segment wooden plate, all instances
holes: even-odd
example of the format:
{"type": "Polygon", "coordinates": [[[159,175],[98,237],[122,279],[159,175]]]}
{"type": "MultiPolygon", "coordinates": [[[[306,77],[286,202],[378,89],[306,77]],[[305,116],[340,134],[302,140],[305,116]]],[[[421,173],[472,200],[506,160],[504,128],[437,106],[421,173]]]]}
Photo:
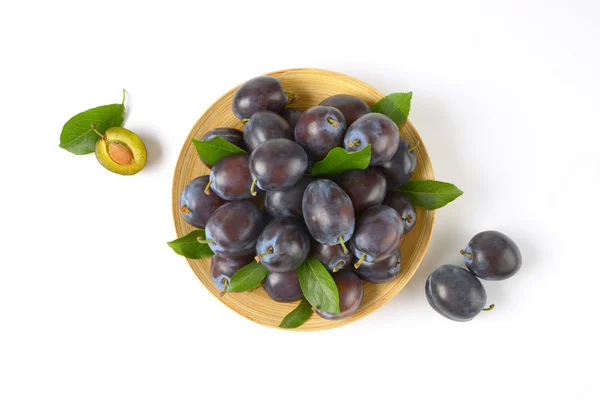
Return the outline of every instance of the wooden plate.
{"type": "MultiPolygon", "coordinates": [[[[334,328],[353,322],[376,310],[394,297],[406,284],[418,268],[425,254],[430,241],[436,213],[417,208],[417,222],[412,231],[406,235],[401,245],[403,265],[400,275],[392,281],[384,284],[364,284],[364,299],[358,311],[347,319],[335,321],[324,320],[315,314],[303,325],[295,330],[310,331],[334,328]]],[[[209,170],[202,165],[191,141],[192,138],[200,139],[209,130],[219,127],[231,127],[243,129],[243,125],[231,112],[231,103],[236,87],[217,100],[197,121],[184,144],[176,166],[173,185],[173,213],[177,237],[184,236],[194,229],[184,221],[179,212],[179,197],[187,183],[197,176],[209,174],[209,170]]],[[[324,99],[335,94],[349,94],[364,99],[371,107],[385,95],[362,81],[342,74],[325,70],[311,69],[290,69],[267,74],[279,78],[285,90],[293,92],[300,96],[300,101],[292,106],[303,110],[318,104],[324,99]]],[[[210,274],[210,259],[187,260],[200,280],[213,295],[230,308],[239,314],[257,323],[271,327],[277,327],[286,314],[296,307],[298,303],[278,303],[270,299],[262,288],[249,293],[229,293],[223,297],[218,297],[219,291],[213,286],[210,274]]],[[[412,125],[409,121],[400,128],[401,136],[410,143],[421,142],[418,149],[417,166],[413,180],[434,179],[434,173],[425,145],[412,125]]]]}

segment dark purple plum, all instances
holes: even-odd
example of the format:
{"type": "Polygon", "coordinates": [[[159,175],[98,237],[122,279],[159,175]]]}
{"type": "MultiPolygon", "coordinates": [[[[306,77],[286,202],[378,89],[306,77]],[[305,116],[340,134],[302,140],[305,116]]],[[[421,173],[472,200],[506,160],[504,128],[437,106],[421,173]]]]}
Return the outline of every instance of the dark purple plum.
{"type": "Polygon", "coordinates": [[[210,179],[208,175],[204,175],[193,179],[184,189],[180,197],[180,208],[181,214],[187,223],[197,228],[204,229],[211,214],[222,205],[227,202],[212,192],[206,195],[205,189],[210,179]]]}
{"type": "MultiPolygon", "coordinates": [[[[207,141],[212,139],[216,137],[220,137],[232,144],[242,149],[247,150],[246,146],[243,139],[243,132],[237,129],[231,128],[215,128],[206,133],[201,139],[202,142],[207,141]]],[[[206,163],[201,158],[201,160],[205,165],[210,167],[211,165],[206,163]]]]}
{"type": "Polygon", "coordinates": [[[352,201],[355,213],[358,214],[367,208],[381,204],[385,198],[387,186],[383,173],[374,168],[369,168],[364,170],[351,170],[344,173],[335,179],[336,183],[346,192],[352,201]]]}
{"type": "Polygon", "coordinates": [[[371,110],[367,103],[363,100],[354,96],[343,94],[339,94],[330,97],[322,101],[319,105],[333,107],[341,111],[346,121],[347,126],[349,126],[359,118],[362,116],[371,112],[371,110]]]}
{"type": "Polygon", "coordinates": [[[412,230],[416,222],[417,217],[415,208],[410,199],[398,192],[389,189],[383,202],[383,205],[386,205],[396,210],[400,216],[403,222],[404,234],[406,234],[412,230]]]}
{"type": "Polygon", "coordinates": [[[309,176],[304,176],[292,187],[288,189],[279,191],[267,191],[264,199],[265,209],[274,217],[289,217],[302,218],[302,200],[305,189],[310,183],[314,181],[314,178],[309,176]]]}
{"type": "Polygon", "coordinates": [[[340,314],[334,314],[317,309],[316,313],[324,319],[334,320],[338,320],[346,318],[353,314],[359,307],[362,301],[364,292],[363,284],[357,274],[349,270],[341,270],[332,275],[338,289],[339,295],[340,314]]]}
{"type": "Polygon", "coordinates": [[[358,220],[354,234],[350,242],[350,247],[355,257],[359,259],[355,266],[357,269],[363,261],[372,262],[379,261],[389,256],[398,249],[403,235],[403,231],[402,220],[396,211],[390,207],[381,205],[368,208],[358,220]]]}
{"type": "Polygon", "coordinates": [[[284,302],[284,303],[297,301],[303,298],[303,293],[299,284],[298,271],[297,269],[286,272],[268,272],[264,282],[264,289],[271,299],[278,302],[284,302]]]}
{"type": "Polygon", "coordinates": [[[271,221],[264,229],[258,238],[256,245],[256,260],[265,266],[269,271],[276,272],[285,272],[293,270],[299,267],[307,257],[310,251],[310,239],[307,231],[302,222],[296,219],[288,218],[278,218],[271,221]]]}
{"type": "Polygon", "coordinates": [[[303,112],[303,111],[293,108],[286,108],[278,114],[281,116],[287,121],[293,131],[295,128],[296,124],[303,112]]]}
{"type": "Polygon", "coordinates": [[[277,78],[266,76],[260,76],[249,80],[240,86],[235,93],[232,102],[232,112],[241,120],[252,117],[255,112],[262,110],[267,110],[279,113],[284,109],[288,102],[288,96],[283,89],[281,83],[277,78]]]}
{"type": "Polygon", "coordinates": [[[376,113],[371,113],[363,116],[356,120],[348,129],[344,138],[344,148],[350,152],[355,152],[361,150],[368,145],[371,144],[371,157],[370,166],[376,166],[382,165],[391,159],[398,149],[400,138],[398,127],[390,118],[382,114],[376,113]]]}
{"type": "Polygon", "coordinates": [[[307,167],[307,156],[301,146],[294,142],[288,139],[271,139],[259,145],[253,152],[250,157],[249,167],[253,178],[260,189],[267,190],[285,190],[292,187],[303,177],[307,167]]]}
{"type": "Polygon", "coordinates": [[[253,260],[252,254],[245,256],[233,258],[226,258],[215,254],[212,258],[210,270],[212,280],[215,287],[223,293],[227,291],[231,277],[240,269],[246,265],[250,264],[253,260]]]}
{"type": "Polygon", "coordinates": [[[381,171],[383,172],[387,180],[389,189],[397,189],[408,181],[412,176],[415,170],[417,161],[416,146],[410,146],[404,139],[400,138],[398,149],[391,159],[380,166],[381,171]]]}
{"type": "Polygon", "coordinates": [[[228,258],[232,258],[239,257],[251,254],[255,255],[255,247],[258,237],[264,226],[264,219],[263,212],[251,202],[242,200],[243,201],[233,201],[222,206],[213,213],[206,224],[206,241],[215,254],[228,258]]]}
{"type": "MultiPolygon", "coordinates": [[[[395,278],[399,273],[401,269],[401,254],[398,249],[396,252],[380,261],[372,262],[363,261],[358,269],[355,271],[362,280],[372,283],[382,283],[387,282],[395,278]]],[[[358,258],[353,261],[357,262],[358,258]]]]}
{"type": "Polygon", "coordinates": [[[211,189],[220,197],[226,200],[237,200],[246,199],[252,197],[250,190],[252,185],[252,178],[249,168],[249,161],[250,157],[246,154],[234,154],[221,158],[213,167],[210,173],[210,189],[208,185],[205,192],[209,194],[211,189]]]}
{"type": "Polygon", "coordinates": [[[270,111],[263,110],[255,112],[252,116],[246,123],[244,127],[243,138],[248,150],[252,152],[262,143],[268,140],[278,138],[283,138],[293,140],[294,136],[293,130],[285,119],[279,115],[270,111]]]}
{"type": "Polygon", "coordinates": [[[425,287],[426,297],[431,307],[441,315],[452,320],[462,322],[471,320],[478,315],[485,305],[487,300],[487,294],[481,282],[472,274],[468,271],[455,265],[443,265],[430,274],[427,279],[425,287]]]}
{"type": "Polygon", "coordinates": [[[329,246],[313,240],[311,243],[311,254],[315,256],[328,270],[333,273],[350,265],[353,258],[353,255],[349,252],[345,253],[340,245],[329,246]]]}
{"type": "Polygon", "coordinates": [[[516,274],[520,269],[522,262],[521,252],[515,242],[503,233],[495,231],[485,231],[479,233],[472,238],[464,250],[460,251],[464,258],[467,267],[473,274],[482,279],[489,280],[501,280],[506,279],[516,274]]]}
{"type": "Polygon", "coordinates": [[[318,179],[308,185],[303,196],[302,206],[304,221],[310,233],[314,239],[321,243],[331,246],[339,244],[346,251],[344,243],[350,239],[354,233],[355,221],[354,209],[350,198],[339,186],[330,180],[324,179],[318,179]]]}
{"type": "Polygon", "coordinates": [[[319,106],[315,106],[304,112],[297,123],[294,132],[295,141],[301,145],[306,151],[311,161],[316,162],[324,159],[333,148],[342,146],[344,135],[346,131],[346,123],[343,115],[338,109],[331,107],[319,106]]]}

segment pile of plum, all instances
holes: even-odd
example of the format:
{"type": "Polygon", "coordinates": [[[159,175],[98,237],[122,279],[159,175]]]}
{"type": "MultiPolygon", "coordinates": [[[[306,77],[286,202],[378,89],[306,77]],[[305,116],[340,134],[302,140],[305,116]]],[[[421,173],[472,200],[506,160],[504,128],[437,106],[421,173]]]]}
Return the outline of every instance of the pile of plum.
{"type": "Polygon", "coordinates": [[[298,268],[310,256],[316,257],[332,275],[339,293],[340,314],[316,310],[321,317],[328,319],[346,318],[357,310],[363,298],[362,281],[380,283],[392,280],[399,274],[401,267],[400,241],[416,224],[416,210],[408,198],[392,190],[409,181],[416,167],[416,148],[401,138],[396,123],[383,114],[373,113],[366,102],[356,97],[342,94],[327,98],[318,105],[303,111],[288,107],[297,97],[284,91],[279,79],[262,75],[243,84],[234,95],[232,111],[244,124],[243,132],[232,128],[217,128],[205,133],[202,142],[218,137],[246,151],[225,156],[211,166],[210,175],[197,177],[186,186],[180,197],[180,207],[183,218],[191,225],[205,230],[205,238],[200,238],[214,253],[211,265],[211,273],[215,287],[226,292],[232,276],[243,267],[256,260],[269,270],[263,282],[266,293],[274,300],[280,302],[292,302],[303,298],[298,276],[298,268]],[[371,154],[369,168],[350,170],[336,176],[310,176],[314,164],[325,159],[333,148],[341,147],[348,152],[360,151],[370,144],[371,154]]]}

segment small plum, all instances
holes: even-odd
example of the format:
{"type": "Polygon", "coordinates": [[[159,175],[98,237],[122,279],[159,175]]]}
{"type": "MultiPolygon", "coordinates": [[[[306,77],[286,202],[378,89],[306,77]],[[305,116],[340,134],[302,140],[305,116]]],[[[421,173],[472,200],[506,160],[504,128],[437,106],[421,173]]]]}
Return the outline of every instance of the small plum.
{"type": "Polygon", "coordinates": [[[303,177],[306,170],[308,161],[306,154],[300,145],[288,139],[278,138],[280,139],[272,139],[262,143],[254,150],[249,159],[249,169],[253,179],[251,185],[256,184],[261,190],[285,190],[291,188],[303,177]]]}
{"type": "Polygon", "coordinates": [[[309,176],[303,176],[294,186],[288,189],[284,190],[266,192],[264,200],[265,209],[274,217],[289,217],[302,218],[302,200],[304,192],[309,184],[314,181],[314,178],[309,176]]]}
{"type": "Polygon", "coordinates": [[[264,215],[262,211],[251,202],[243,200],[238,200],[227,203],[217,209],[210,217],[207,222],[205,231],[206,239],[202,241],[207,243],[214,253],[223,257],[230,258],[240,257],[245,255],[254,254],[257,239],[264,226],[264,215]]]}
{"type": "Polygon", "coordinates": [[[256,245],[256,260],[265,266],[269,271],[276,272],[287,272],[298,268],[308,256],[310,249],[310,239],[307,231],[302,222],[297,219],[287,218],[277,218],[268,223],[258,238],[256,245]]]}
{"type": "Polygon", "coordinates": [[[371,155],[370,166],[376,166],[382,165],[391,160],[398,149],[400,141],[400,137],[398,128],[394,121],[382,114],[376,113],[369,113],[357,119],[353,124],[349,126],[343,141],[345,149],[350,152],[355,152],[361,150],[370,144],[371,146],[371,155]]]}
{"type": "Polygon", "coordinates": [[[339,293],[340,314],[335,314],[317,309],[316,313],[324,319],[335,320],[345,319],[355,313],[362,301],[364,292],[363,284],[357,274],[350,270],[341,270],[332,275],[339,293]]]}
{"type": "Polygon", "coordinates": [[[295,128],[296,124],[303,112],[303,111],[293,108],[286,108],[278,114],[281,116],[287,121],[293,131],[295,128]]]}
{"type": "Polygon", "coordinates": [[[402,264],[402,259],[400,251],[398,250],[390,256],[380,261],[372,262],[363,261],[358,269],[355,271],[362,280],[372,283],[382,283],[387,282],[395,278],[400,272],[402,264]]]}
{"type": "Polygon", "coordinates": [[[218,209],[222,205],[227,202],[212,192],[205,194],[205,188],[210,179],[208,175],[204,175],[196,178],[188,183],[181,194],[179,203],[181,214],[186,222],[195,227],[201,229],[205,228],[207,222],[212,213],[218,209]]]}
{"type": "MultiPolygon", "coordinates": [[[[461,322],[470,321],[483,310],[487,300],[487,295],[483,286],[476,276],[464,269],[454,265],[443,265],[430,274],[426,281],[425,290],[427,299],[431,307],[442,316],[452,320],[461,322]]],[[[492,309],[493,305],[484,310],[486,311],[492,309]]]]}
{"type": "Polygon", "coordinates": [[[340,94],[329,97],[323,101],[318,105],[333,107],[341,111],[346,121],[347,126],[349,126],[362,116],[371,112],[370,108],[365,101],[357,97],[345,94],[340,94]]]}
{"type": "Polygon", "coordinates": [[[250,119],[245,123],[244,127],[243,138],[249,152],[253,152],[260,144],[268,140],[278,138],[283,138],[293,140],[294,136],[292,128],[284,118],[277,114],[267,110],[262,110],[254,113],[250,119]]]}
{"type": "Polygon", "coordinates": [[[390,207],[383,205],[379,205],[367,209],[358,220],[355,232],[350,241],[350,248],[354,255],[358,260],[354,265],[358,269],[363,261],[374,262],[379,261],[389,256],[398,249],[403,235],[402,220],[396,211],[390,207]]]}
{"type": "Polygon", "coordinates": [[[387,187],[386,180],[382,172],[374,168],[368,168],[364,170],[359,169],[347,171],[336,178],[336,182],[348,195],[352,201],[355,213],[358,214],[370,207],[380,205],[383,201],[386,195],[386,189],[387,187]]]}
{"type": "Polygon", "coordinates": [[[337,108],[322,106],[315,106],[304,112],[297,123],[294,132],[295,141],[305,149],[311,161],[316,162],[324,159],[333,148],[341,147],[346,129],[346,122],[342,113],[337,108]]]}
{"type": "Polygon", "coordinates": [[[210,193],[211,189],[220,197],[226,200],[240,200],[252,197],[251,191],[252,179],[249,168],[249,156],[246,154],[233,154],[222,158],[213,167],[210,173],[210,181],[206,188],[206,194],[210,193]]]}
{"type": "Polygon", "coordinates": [[[514,241],[503,233],[495,231],[485,231],[479,233],[472,238],[461,254],[463,254],[466,266],[474,275],[482,279],[491,280],[501,280],[506,279],[516,274],[520,269],[522,262],[520,250],[514,241]]]}
{"type": "Polygon", "coordinates": [[[232,258],[226,258],[215,254],[212,259],[211,264],[210,271],[214,286],[223,293],[222,294],[226,292],[230,282],[230,280],[235,273],[243,267],[251,263],[253,260],[252,254],[240,257],[232,258]]]}
{"type": "Polygon", "coordinates": [[[400,139],[398,149],[391,159],[380,166],[381,171],[383,172],[387,180],[389,189],[397,189],[408,181],[412,176],[416,168],[417,155],[416,152],[417,145],[411,146],[403,139],[400,139]]]}
{"type": "Polygon", "coordinates": [[[317,179],[308,185],[303,195],[302,208],[305,223],[312,237],[319,242],[329,246],[340,244],[346,253],[347,251],[344,243],[350,239],[354,233],[355,223],[355,216],[352,202],[348,195],[336,184],[333,181],[325,179],[317,179]]]}
{"type": "Polygon", "coordinates": [[[278,302],[284,302],[284,303],[297,301],[303,298],[303,293],[300,286],[297,269],[286,272],[268,272],[264,282],[264,289],[271,299],[278,302]]]}
{"type": "Polygon", "coordinates": [[[353,256],[350,252],[344,252],[342,247],[339,245],[329,246],[313,240],[311,243],[311,253],[327,268],[329,272],[333,273],[351,264],[353,256]]]}
{"type": "Polygon", "coordinates": [[[416,222],[417,217],[415,208],[410,199],[402,194],[398,192],[389,189],[383,202],[383,205],[387,205],[397,211],[400,216],[404,230],[404,234],[410,232],[413,228],[416,222]]]}
{"type": "MultiPolygon", "coordinates": [[[[281,83],[277,78],[269,76],[260,76],[249,80],[240,86],[235,92],[232,103],[232,112],[241,120],[252,117],[255,112],[262,110],[268,110],[277,113],[281,112],[288,103],[288,95],[283,89],[281,83]]],[[[291,101],[298,100],[295,95],[291,101]]]]}

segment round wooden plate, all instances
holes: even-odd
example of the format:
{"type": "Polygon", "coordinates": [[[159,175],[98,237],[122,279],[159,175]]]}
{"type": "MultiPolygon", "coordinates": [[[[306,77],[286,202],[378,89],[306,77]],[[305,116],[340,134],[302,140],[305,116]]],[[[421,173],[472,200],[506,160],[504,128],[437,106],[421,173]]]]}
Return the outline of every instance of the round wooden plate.
{"type": "MultiPolygon", "coordinates": [[[[401,245],[403,264],[400,275],[390,282],[382,284],[364,283],[364,298],[359,310],[349,318],[335,321],[325,320],[314,314],[304,325],[294,330],[313,331],[338,327],[355,321],[376,310],[394,297],[406,284],[418,268],[425,254],[431,238],[434,222],[435,212],[417,208],[417,222],[412,231],[406,235],[401,245]]],[[[196,122],[184,144],[176,166],[173,185],[173,213],[177,237],[182,237],[195,229],[184,221],[179,211],[179,197],[187,183],[197,176],[209,174],[209,170],[200,161],[191,139],[199,139],[209,130],[219,127],[231,127],[243,130],[243,125],[231,112],[231,102],[237,86],[217,100],[196,122]]],[[[301,98],[293,107],[303,110],[318,104],[327,97],[337,94],[350,94],[363,99],[371,106],[384,97],[382,93],[361,81],[339,73],[316,69],[289,69],[266,74],[278,78],[285,90],[298,94],[301,98]]],[[[222,297],[213,285],[210,275],[210,259],[193,260],[189,258],[188,262],[199,279],[214,296],[237,313],[257,323],[271,327],[277,327],[285,316],[297,306],[298,302],[290,303],[278,303],[270,299],[263,289],[242,293],[229,293],[222,297]]],[[[418,149],[417,166],[413,179],[419,180],[434,179],[434,173],[425,145],[411,123],[407,121],[400,129],[401,136],[410,143],[421,142],[418,149]]]]}

